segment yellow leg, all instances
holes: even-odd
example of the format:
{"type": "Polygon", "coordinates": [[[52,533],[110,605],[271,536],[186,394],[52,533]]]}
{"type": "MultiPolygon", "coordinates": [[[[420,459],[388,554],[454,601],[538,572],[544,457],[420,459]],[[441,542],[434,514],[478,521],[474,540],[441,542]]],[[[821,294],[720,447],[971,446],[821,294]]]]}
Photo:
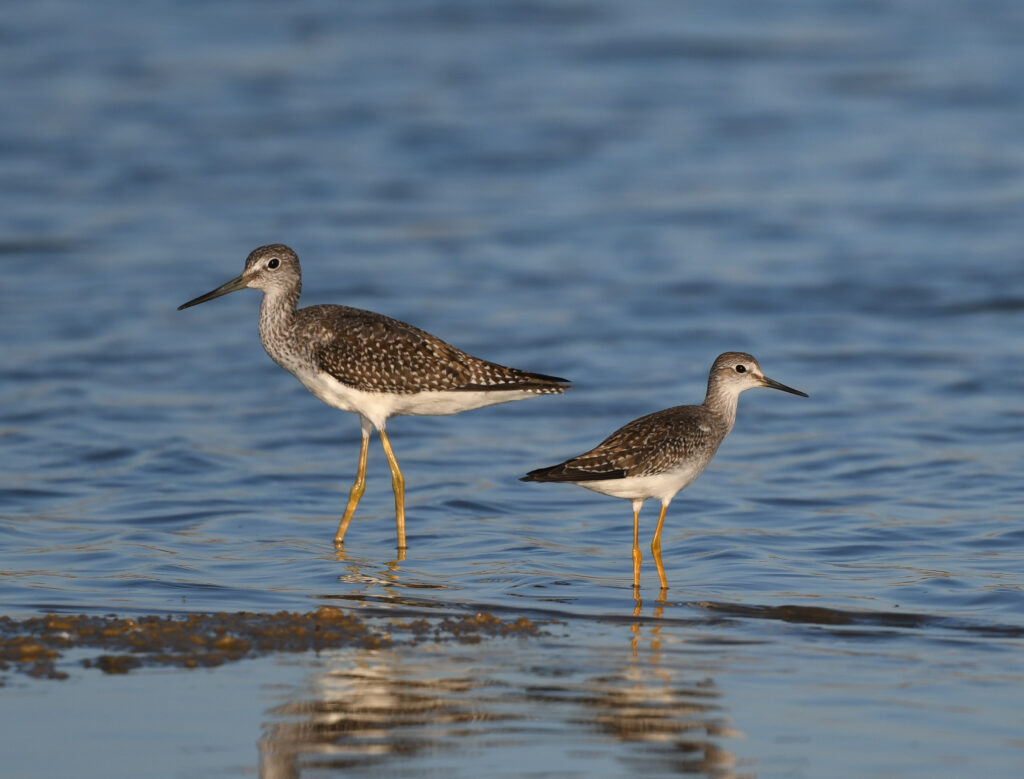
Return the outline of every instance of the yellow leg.
{"type": "MultiPolygon", "coordinates": [[[[636,622],[631,627],[632,634],[631,643],[632,654],[635,659],[638,655],[638,647],[641,629],[641,622],[636,622]]],[[[638,587],[634,585],[634,592],[635,606],[633,614],[634,617],[639,617],[642,611],[642,602],[638,587]]]]}
{"type": "Polygon", "coordinates": [[[651,549],[657,568],[663,594],[668,587],[661,556],[661,543],[660,539],[668,504],[663,504],[661,508],[655,533],[651,545],[651,549]]]}
{"type": "Polygon", "coordinates": [[[369,444],[369,430],[364,427],[356,479],[350,490],[349,500],[337,531],[334,541],[336,547],[342,547],[343,539],[356,508],[365,490],[365,477],[369,444]]]}
{"type": "Polygon", "coordinates": [[[641,553],[638,541],[638,526],[639,522],[638,518],[639,512],[642,502],[633,501],[633,518],[634,522],[633,543],[632,553],[634,570],[634,587],[635,593],[638,593],[640,575],[641,559],[641,553]]]}
{"type": "Polygon", "coordinates": [[[397,544],[400,552],[406,548],[404,498],[405,484],[404,479],[384,428],[380,428],[378,432],[391,470],[396,512],[397,544]]]}

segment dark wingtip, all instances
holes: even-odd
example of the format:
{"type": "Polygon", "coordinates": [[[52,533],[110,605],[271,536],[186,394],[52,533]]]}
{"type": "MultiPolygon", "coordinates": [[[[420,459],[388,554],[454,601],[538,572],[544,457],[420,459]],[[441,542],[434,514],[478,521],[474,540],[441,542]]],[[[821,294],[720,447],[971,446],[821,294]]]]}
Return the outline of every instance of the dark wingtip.
{"type": "Polygon", "coordinates": [[[573,387],[569,383],[556,383],[564,380],[547,377],[543,377],[543,381],[532,375],[526,380],[515,382],[508,382],[492,384],[466,384],[452,389],[465,392],[474,391],[486,391],[484,392],[521,390],[541,394],[561,394],[573,387]]]}
{"type": "Polygon", "coordinates": [[[563,391],[572,388],[572,383],[567,379],[539,373],[526,372],[525,375],[529,380],[544,388],[563,391]]]}
{"type": "Polygon", "coordinates": [[[535,482],[546,481],[546,477],[553,469],[559,466],[551,466],[548,467],[532,470],[518,480],[525,482],[535,482]]]}
{"type": "Polygon", "coordinates": [[[600,481],[614,479],[626,478],[627,474],[626,469],[617,469],[601,472],[597,472],[573,469],[571,466],[567,467],[567,463],[560,464],[531,471],[519,479],[520,481],[539,482],[578,483],[592,481],[600,481]]]}
{"type": "Polygon", "coordinates": [[[529,384],[523,385],[527,388],[532,388],[537,391],[557,394],[561,394],[574,387],[569,380],[557,377],[549,376],[542,374],[529,374],[529,384]]]}

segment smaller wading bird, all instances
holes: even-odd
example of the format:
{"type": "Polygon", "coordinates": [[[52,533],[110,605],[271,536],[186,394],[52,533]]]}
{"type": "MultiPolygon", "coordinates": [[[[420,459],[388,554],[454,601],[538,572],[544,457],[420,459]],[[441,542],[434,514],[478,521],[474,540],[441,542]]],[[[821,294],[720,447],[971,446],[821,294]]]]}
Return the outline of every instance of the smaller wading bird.
{"type": "Polygon", "coordinates": [[[675,495],[694,481],[704,470],[734,426],[740,392],[757,387],[769,387],[805,397],[807,394],[765,377],[756,359],[748,353],[725,352],[715,360],[710,371],[706,396],[703,405],[678,406],[653,413],[630,422],[613,433],[594,449],[556,465],[531,471],[521,481],[572,483],[610,496],[628,499],[632,502],[634,524],[633,543],[634,588],[638,588],[641,559],[638,538],[638,515],[643,502],[649,498],[659,499],[661,509],[651,548],[657,566],[662,589],[668,588],[660,555],[660,540],[667,507],[675,495]]]}
{"type": "Polygon", "coordinates": [[[260,340],[271,359],[296,377],[313,395],[330,406],[361,415],[362,441],[356,478],[334,540],[339,548],[364,489],[369,437],[376,427],[391,470],[396,509],[397,543],[400,554],[406,547],[404,501],[404,479],[385,431],[386,419],[399,415],[445,415],[546,394],[562,394],[570,386],[565,379],[515,369],[478,359],[413,326],[374,312],[336,305],[318,305],[296,309],[301,290],[301,271],[297,253],[283,244],[258,247],[248,255],[242,275],[207,293],[179,306],[179,310],[249,287],[263,291],[259,323],[260,340]]]}

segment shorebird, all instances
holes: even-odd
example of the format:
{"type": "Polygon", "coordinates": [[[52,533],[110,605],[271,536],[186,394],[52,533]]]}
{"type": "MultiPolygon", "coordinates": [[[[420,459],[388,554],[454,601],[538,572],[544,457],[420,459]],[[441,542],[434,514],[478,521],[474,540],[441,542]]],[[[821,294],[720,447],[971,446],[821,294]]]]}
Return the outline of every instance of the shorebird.
{"type": "Polygon", "coordinates": [[[398,550],[406,549],[404,497],[405,482],[386,432],[386,420],[396,415],[445,415],[539,395],[564,393],[570,386],[566,379],[515,369],[478,359],[411,325],[377,313],[339,305],[318,305],[296,309],[301,290],[301,269],[297,254],[288,246],[276,244],[256,248],[247,257],[242,275],[178,307],[182,310],[244,288],[254,288],[263,291],[259,322],[260,339],[268,355],[279,365],[294,375],[314,396],[332,407],[357,413],[361,419],[362,439],[356,479],[350,490],[348,502],[334,539],[339,548],[364,490],[369,440],[373,428],[378,432],[391,472],[395,501],[398,550]]]}
{"type": "Polygon", "coordinates": [[[739,352],[727,352],[718,356],[711,367],[705,400],[702,405],[677,406],[641,417],[618,429],[593,449],[556,465],[531,471],[521,481],[572,483],[606,495],[631,500],[633,510],[633,544],[634,588],[638,588],[641,559],[638,538],[639,511],[647,498],[660,500],[661,508],[651,547],[663,589],[668,587],[660,557],[661,535],[667,508],[675,495],[698,478],[732,429],[735,421],[739,395],[745,390],[757,387],[769,387],[804,397],[808,395],[766,377],[753,355],[739,352]]]}

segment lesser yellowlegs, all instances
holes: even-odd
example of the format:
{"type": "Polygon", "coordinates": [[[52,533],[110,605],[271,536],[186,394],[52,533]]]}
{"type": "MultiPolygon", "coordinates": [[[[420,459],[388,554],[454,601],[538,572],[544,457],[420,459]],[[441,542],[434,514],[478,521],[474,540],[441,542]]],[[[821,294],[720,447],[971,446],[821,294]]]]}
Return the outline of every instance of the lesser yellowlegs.
{"type": "Polygon", "coordinates": [[[409,324],[369,311],[339,305],[318,305],[296,309],[301,290],[301,271],[296,252],[282,244],[259,247],[247,257],[242,275],[219,287],[180,306],[180,310],[244,288],[254,288],[263,291],[258,333],[269,357],[292,374],[317,398],[333,407],[361,415],[362,439],[356,478],[334,540],[339,547],[364,490],[369,438],[373,428],[377,430],[391,470],[395,501],[398,549],[405,550],[404,480],[385,429],[388,418],[398,415],[444,415],[545,394],[561,394],[570,386],[565,379],[510,368],[478,359],[409,324]]]}
{"type": "Polygon", "coordinates": [[[757,387],[769,387],[805,397],[805,393],[765,377],[756,359],[748,353],[725,352],[715,360],[710,371],[706,396],[703,405],[678,406],[653,413],[630,422],[613,433],[594,449],[553,466],[532,471],[520,480],[525,481],[572,483],[608,495],[632,501],[634,525],[633,541],[634,587],[638,587],[641,558],[638,540],[638,520],[640,508],[646,499],[655,498],[661,502],[661,510],[651,546],[663,589],[667,587],[660,554],[660,540],[667,507],[676,494],[695,480],[704,470],[734,425],[739,395],[745,390],[757,387]]]}

